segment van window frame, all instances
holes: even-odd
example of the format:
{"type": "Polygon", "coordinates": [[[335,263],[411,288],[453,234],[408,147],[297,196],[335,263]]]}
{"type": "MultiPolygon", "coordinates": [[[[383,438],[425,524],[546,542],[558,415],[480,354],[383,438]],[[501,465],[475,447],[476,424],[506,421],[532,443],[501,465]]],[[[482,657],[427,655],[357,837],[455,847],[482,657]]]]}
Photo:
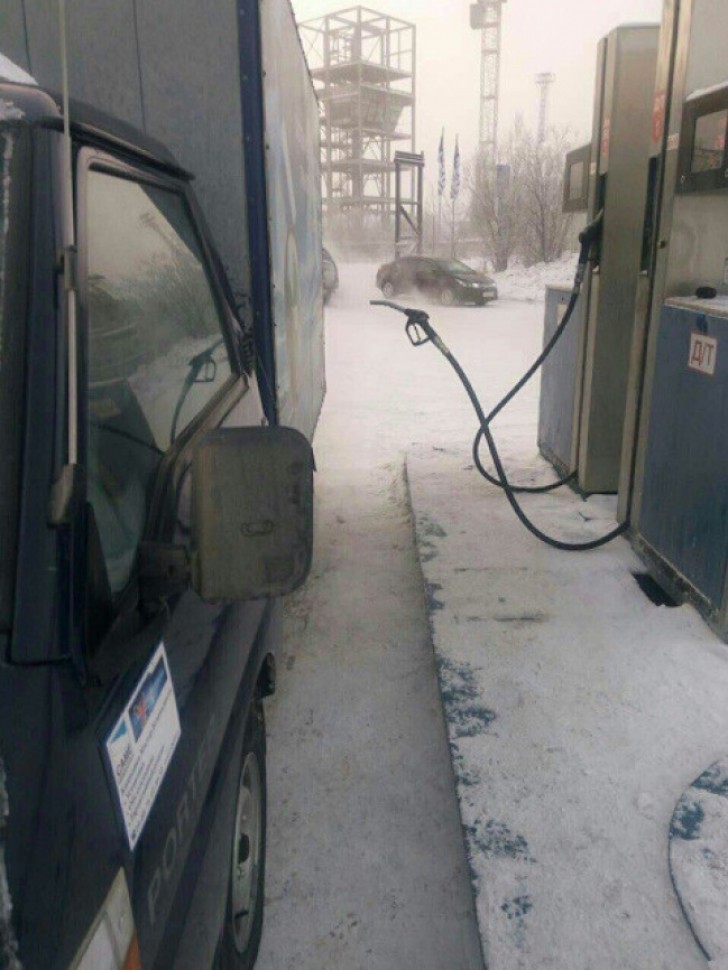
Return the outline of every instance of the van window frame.
{"type": "Polygon", "coordinates": [[[3,567],[0,577],[2,592],[0,599],[0,633],[11,633],[15,612],[15,595],[20,539],[20,515],[23,469],[23,444],[26,400],[25,387],[28,318],[31,276],[32,214],[31,187],[31,136],[28,126],[8,123],[2,125],[3,135],[6,131],[13,140],[13,155],[11,163],[14,183],[9,202],[9,237],[15,245],[10,247],[5,259],[5,272],[13,285],[5,290],[2,311],[17,317],[17,324],[7,342],[6,354],[12,357],[12,368],[2,361],[6,384],[2,397],[6,403],[14,402],[15,420],[4,422],[0,431],[4,468],[0,480],[0,498],[8,507],[3,519],[3,567]]]}
{"type": "MultiPolygon", "coordinates": [[[[75,165],[76,205],[75,210],[78,257],[78,414],[79,462],[86,468],[88,460],[88,413],[87,409],[89,328],[88,321],[88,173],[99,171],[114,177],[176,193],[181,200],[198,244],[205,271],[213,296],[232,373],[222,386],[188,424],[179,430],[175,439],[161,457],[155,476],[153,491],[148,505],[142,541],[149,540],[165,541],[171,538],[165,507],[175,500],[181,482],[189,466],[192,451],[198,439],[213,427],[217,427],[248,391],[250,383],[240,357],[238,341],[243,327],[228,302],[211,241],[207,237],[188,183],[178,177],[100,147],[79,145],[75,165]]],[[[139,574],[137,557],[126,585],[112,600],[112,636],[114,643],[134,635],[143,624],[139,612],[139,574]],[[113,635],[113,627],[119,627],[119,635],[113,635]]],[[[86,654],[93,653],[98,644],[86,644],[86,654]]]]}

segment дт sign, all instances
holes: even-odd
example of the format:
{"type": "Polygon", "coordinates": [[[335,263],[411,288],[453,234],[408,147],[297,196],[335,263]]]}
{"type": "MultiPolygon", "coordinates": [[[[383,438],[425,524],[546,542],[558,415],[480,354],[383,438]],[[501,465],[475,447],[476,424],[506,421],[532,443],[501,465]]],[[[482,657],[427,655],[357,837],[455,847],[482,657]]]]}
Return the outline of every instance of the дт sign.
{"type": "Polygon", "coordinates": [[[690,369],[712,376],[715,374],[717,351],[717,339],[698,333],[692,333],[691,338],[688,365],[690,369]]]}

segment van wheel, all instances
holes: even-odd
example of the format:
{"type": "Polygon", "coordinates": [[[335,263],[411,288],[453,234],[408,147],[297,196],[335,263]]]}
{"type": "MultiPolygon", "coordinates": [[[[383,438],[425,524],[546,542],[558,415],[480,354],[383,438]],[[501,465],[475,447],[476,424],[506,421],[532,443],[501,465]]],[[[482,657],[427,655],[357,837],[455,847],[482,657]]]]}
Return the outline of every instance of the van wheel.
{"type": "Polygon", "coordinates": [[[390,281],[386,281],[382,286],[382,292],[383,296],[387,299],[392,299],[396,294],[396,290],[394,284],[390,281]]]}
{"type": "Polygon", "coordinates": [[[266,752],[263,708],[260,699],[253,702],[246,726],[242,754],[233,837],[227,907],[224,927],[219,952],[218,970],[251,970],[256,960],[262,935],[263,917],[266,846],[266,752]]]}
{"type": "Polygon", "coordinates": [[[448,307],[453,305],[455,301],[455,295],[452,289],[446,286],[440,292],[440,301],[442,305],[448,307]]]}

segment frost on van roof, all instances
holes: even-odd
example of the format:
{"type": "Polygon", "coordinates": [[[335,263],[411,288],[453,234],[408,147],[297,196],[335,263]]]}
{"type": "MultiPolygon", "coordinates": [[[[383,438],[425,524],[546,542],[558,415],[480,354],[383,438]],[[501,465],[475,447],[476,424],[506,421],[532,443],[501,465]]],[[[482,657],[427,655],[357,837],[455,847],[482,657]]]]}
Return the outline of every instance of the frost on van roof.
{"type": "Polygon", "coordinates": [[[4,80],[18,83],[31,84],[37,84],[34,78],[29,74],[0,52],[0,80],[4,80]]]}

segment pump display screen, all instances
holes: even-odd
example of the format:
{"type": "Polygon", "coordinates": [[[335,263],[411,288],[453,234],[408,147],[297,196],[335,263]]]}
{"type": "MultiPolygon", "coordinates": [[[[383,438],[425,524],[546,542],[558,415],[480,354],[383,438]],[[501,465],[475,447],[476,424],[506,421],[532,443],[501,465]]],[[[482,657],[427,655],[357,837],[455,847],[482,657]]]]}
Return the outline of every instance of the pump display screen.
{"type": "Polygon", "coordinates": [[[582,160],[573,164],[570,169],[569,174],[569,184],[568,191],[570,200],[575,201],[581,199],[584,194],[585,164],[582,160]]]}
{"type": "Polygon", "coordinates": [[[589,143],[567,153],[565,160],[563,183],[563,211],[569,213],[586,212],[588,208],[590,177],[590,168],[592,145],[589,143]]]}
{"type": "Polygon", "coordinates": [[[698,117],[695,127],[691,168],[691,174],[718,170],[722,168],[726,144],[726,130],[728,123],[728,109],[698,117]]]}

